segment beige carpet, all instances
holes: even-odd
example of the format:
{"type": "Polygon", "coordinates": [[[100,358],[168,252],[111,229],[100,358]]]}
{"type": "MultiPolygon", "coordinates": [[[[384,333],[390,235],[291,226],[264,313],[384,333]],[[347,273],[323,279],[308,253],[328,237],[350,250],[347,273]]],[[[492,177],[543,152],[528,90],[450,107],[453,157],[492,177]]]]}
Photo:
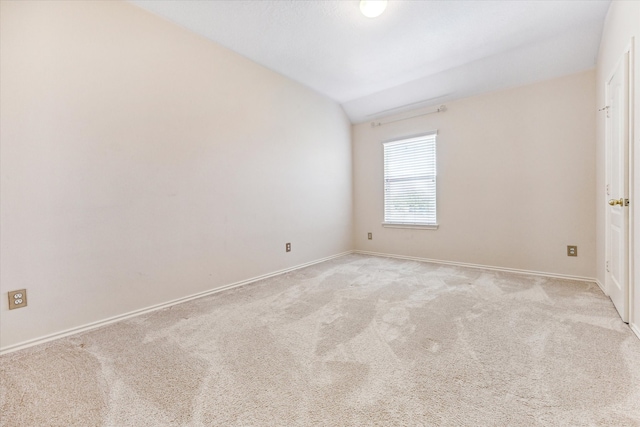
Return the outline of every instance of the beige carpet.
{"type": "Polygon", "coordinates": [[[592,283],[538,277],[358,255],[348,256],[61,340],[0,357],[1,403],[1,426],[520,426],[584,426],[589,425],[640,426],[640,342],[619,319],[609,299],[592,283]]]}

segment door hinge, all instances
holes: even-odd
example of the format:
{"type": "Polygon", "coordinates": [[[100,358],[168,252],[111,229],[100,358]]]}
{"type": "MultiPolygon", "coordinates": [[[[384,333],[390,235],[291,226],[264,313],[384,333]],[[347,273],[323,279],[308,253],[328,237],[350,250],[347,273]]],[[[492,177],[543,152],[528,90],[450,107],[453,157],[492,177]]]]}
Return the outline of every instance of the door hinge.
{"type": "Polygon", "coordinates": [[[606,261],[606,271],[609,272],[610,272],[609,265],[609,261],[606,261]]]}

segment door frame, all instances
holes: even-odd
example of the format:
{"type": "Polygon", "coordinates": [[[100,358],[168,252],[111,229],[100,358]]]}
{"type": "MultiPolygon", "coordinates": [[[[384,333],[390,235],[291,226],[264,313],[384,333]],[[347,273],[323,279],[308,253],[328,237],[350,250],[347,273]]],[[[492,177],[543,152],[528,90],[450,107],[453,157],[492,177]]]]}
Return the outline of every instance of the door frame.
{"type": "MultiPolygon", "coordinates": [[[[627,92],[627,112],[628,134],[626,142],[628,146],[627,155],[628,181],[628,195],[630,199],[628,215],[627,244],[627,273],[628,303],[627,312],[629,324],[635,319],[634,300],[635,291],[634,246],[634,236],[635,232],[634,219],[636,213],[634,196],[635,192],[634,183],[635,178],[634,167],[635,152],[633,143],[635,138],[634,125],[635,116],[634,103],[635,96],[634,75],[634,38],[633,36],[619,56],[612,71],[608,74],[605,83],[605,104],[609,100],[608,83],[613,77],[621,61],[627,56],[627,76],[628,83],[627,92]]],[[[610,143],[609,134],[609,122],[605,117],[605,186],[609,185],[609,174],[610,170],[609,161],[610,154],[609,147],[610,143]]],[[[609,264],[610,242],[610,235],[609,224],[610,210],[606,206],[605,211],[605,262],[609,264]]],[[[610,280],[606,264],[604,289],[607,296],[610,292],[610,280]]],[[[605,199],[599,203],[606,203],[609,197],[605,188],[605,199]]]]}

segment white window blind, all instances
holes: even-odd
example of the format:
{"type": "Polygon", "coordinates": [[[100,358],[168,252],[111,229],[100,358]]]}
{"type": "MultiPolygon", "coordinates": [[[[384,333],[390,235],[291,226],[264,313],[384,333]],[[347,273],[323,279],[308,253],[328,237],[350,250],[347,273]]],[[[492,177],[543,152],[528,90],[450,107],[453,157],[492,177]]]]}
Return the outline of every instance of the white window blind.
{"type": "Polygon", "coordinates": [[[384,223],[392,225],[436,225],[436,131],[426,135],[384,143],[384,223]]]}

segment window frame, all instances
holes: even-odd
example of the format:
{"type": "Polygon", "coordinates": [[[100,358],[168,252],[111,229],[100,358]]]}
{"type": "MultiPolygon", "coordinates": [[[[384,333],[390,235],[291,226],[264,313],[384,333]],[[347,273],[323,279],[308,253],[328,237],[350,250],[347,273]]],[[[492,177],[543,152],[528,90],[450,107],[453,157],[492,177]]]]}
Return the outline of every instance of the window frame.
{"type": "Polygon", "coordinates": [[[382,184],[383,196],[382,205],[383,217],[382,226],[386,228],[419,229],[426,230],[436,230],[439,228],[438,219],[438,191],[437,178],[438,174],[437,163],[437,142],[438,130],[387,140],[382,142],[382,169],[383,175],[382,184]],[[395,222],[387,221],[386,216],[386,201],[387,193],[386,189],[385,156],[385,145],[388,144],[414,140],[427,137],[433,137],[434,141],[434,169],[435,173],[433,178],[435,185],[434,197],[435,207],[435,221],[433,224],[429,223],[395,222]]]}

